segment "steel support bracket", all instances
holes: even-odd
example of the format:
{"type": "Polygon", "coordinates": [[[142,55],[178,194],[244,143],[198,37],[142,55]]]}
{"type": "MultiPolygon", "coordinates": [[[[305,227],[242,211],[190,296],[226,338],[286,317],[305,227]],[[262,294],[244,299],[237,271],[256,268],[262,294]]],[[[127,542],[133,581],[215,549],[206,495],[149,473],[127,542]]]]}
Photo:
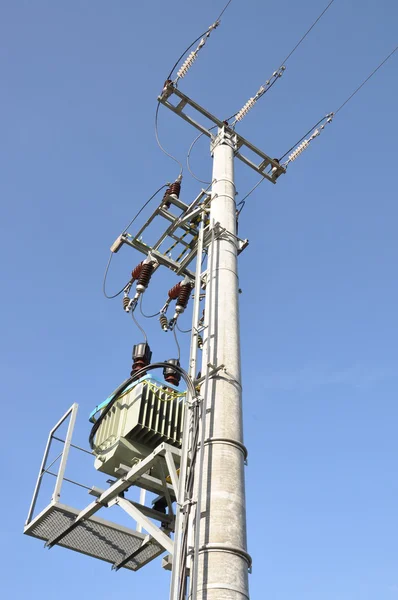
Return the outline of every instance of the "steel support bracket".
{"type": "Polygon", "coordinates": [[[237,134],[225,126],[223,126],[219,131],[217,135],[211,138],[210,147],[211,154],[213,157],[214,150],[218,145],[225,144],[229,146],[233,149],[234,153],[236,153],[238,148],[238,139],[237,134]]]}

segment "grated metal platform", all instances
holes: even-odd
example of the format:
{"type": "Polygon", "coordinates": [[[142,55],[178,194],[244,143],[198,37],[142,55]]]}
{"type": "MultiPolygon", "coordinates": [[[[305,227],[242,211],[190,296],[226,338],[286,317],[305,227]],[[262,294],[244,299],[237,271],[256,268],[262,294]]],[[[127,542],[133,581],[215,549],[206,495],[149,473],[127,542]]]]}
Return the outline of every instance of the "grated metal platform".
{"type": "MultiPolygon", "coordinates": [[[[110,563],[116,568],[121,567],[136,571],[166,551],[152,537],[97,517],[92,517],[79,523],[73,530],[60,540],[58,545],[110,563]],[[126,564],[123,564],[127,557],[131,557],[126,564]]],[[[24,528],[24,534],[46,541],[53,538],[59,533],[68,527],[77,517],[79,511],[71,507],[57,503],[52,503],[24,528]]]]}

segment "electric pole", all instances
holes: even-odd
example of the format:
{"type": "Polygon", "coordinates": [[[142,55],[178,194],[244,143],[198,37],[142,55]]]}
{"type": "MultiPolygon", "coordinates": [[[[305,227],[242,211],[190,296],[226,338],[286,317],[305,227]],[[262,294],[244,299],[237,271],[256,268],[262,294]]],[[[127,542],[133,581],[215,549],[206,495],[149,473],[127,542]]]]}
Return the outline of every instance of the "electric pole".
{"type": "MultiPolygon", "coordinates": [[[[209,218],[208,232],[204,245],[207,249],[207,266],[200,279],[205,286],[205,299],[202,373],[199,397],[200,409],[199,434],[197,443],[190,428],[186,427],[184,433],[189,463],[193,463],[194,492],[192,496],[181,494],[178,509],[170,600],[179,600],[187,596],[189,600],[249,600],[248,574],[251,567],[251,558],[247,551],[244,468],[247,452],[243,442],[242,400],[240,349],[238,256],[249,243],[237,237],[237,214],[235,195],[234,160],[238,159],[273,184],[285,171],[284,167],[264,153],[236,132],[233,127],[216,117],[180,91],[171,81],[167,81],[158,101],[210,138],[210,148],[213,159],[213,171],[210,198],[203,211],[209,218]],[[217,135],[212,127],[202,125],[195,119],[199,115],[216,124],[217,135]],[[183,110],[187,106],[195,111],[195,118],[183,110]],[[256,158],[248,158],[247,151],[256,158]]],[[[182,491],[188,476],[184,467],[181,471],[180,484],[182,491]]],[[[192,341],[199,326],[194,317],[192,341]]],[[[195,355],[193,340],[191,346],[191,357],[195,355]]],[[[197,261],[202,260],[198,252],[197,261]]]]}
{"type": "Polygon", "coordinates": [[[205,318],[204,355],[202,370],[205,374],[211,366],[224,365],[224,369],[209,379],[205,393],[203,414],[205,434],[203,460],[198,466],[196,476],[201,482],[198,497],[200,508],[199,522],[194,523],[200,529],[197,570],[192,582],[192,598],[203,599],[232,599],[241,600],[249,598],[248,573],[251,563],[250,557],[247,553],[244,466],[246,452],[243,442],[241,372],[240,358],[239,296],[236,226],[236,213],[234,171],[234,154],[237,149],[236,134],[222,127],[212,142],[213,168],[210,220],[212,228],[217,222],[220,233],[209,252],[207,278],[207,287],[210,291],[206,297],[205,318]]]}

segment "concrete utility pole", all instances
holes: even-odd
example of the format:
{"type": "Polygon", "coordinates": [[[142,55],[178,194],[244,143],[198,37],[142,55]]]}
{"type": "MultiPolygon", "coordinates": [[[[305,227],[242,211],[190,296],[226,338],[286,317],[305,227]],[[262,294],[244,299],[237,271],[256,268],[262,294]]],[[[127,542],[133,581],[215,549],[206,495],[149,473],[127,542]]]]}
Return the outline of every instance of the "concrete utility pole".
{"type": "MultiPolygon", "coordinates": [[[[158,101],[210,139],[213,159],[213,173],[210,203],[204,206],[205,213],[210,206],[210,226],[206,226],[205,246],[208,253],[206,270],[200,278],[206,282],[205,297],[205,322],[203,332],[203,364],[199,398],[200,410],[199,435],[196,448],[192,447],[187,453],[192,464],[194,491],[193,496],[179,495],[170,600],[249,600],[248,575],[252,563],[246,547],[246,514],[244,468],[247,452],[243,442],[239,315],[238,299],[239,291],[237,257],[249,244],[236,236],[237,219],[235,199],[234,160],[237,159],[273,184],[285,170],[283,166],[235,131],[234,127],[221,120],[184,94],[171,81],[167,81],[158,101]],[[217,127],[217,136],[213,128],[199,122],[203,116],[217,127]],[[184,548],[182,540],[189,540],[184,548]]],[[[181,468],[180,489],[185,485],[186,472],[181,468]]],[[[193,331],[201,325],[193,320],[193,331]]],[[[191,350],[196,346],[192,337],[191,350]]]]}
{"type": "Polygon", "coordinates": [[[245,600],[249,598],[248,583],[248,571],[251,559],[247,553],[244,466],[246,451],[243,445],[241,371],[240,358],[239,306],[238,300],[239,288],[237,258],[236,213],[234,173],[234,154],[236,150],[236,134],[221,127],[211,146],[213,157],[213,184],[210,216],[212,227],[216,227],[221,234],[211,245],[209,250],[205,318],[204,354],[202,372],[209,371],[209,362],[214,366],[224,365],[225,370],[209,378],[204,394],[205,435],[203,460],[196,469],[195,480],[199,480],[198,498],[200,510],[199,536],[197,570],[192,582],[191,597],[205,600],[245,600]]]}

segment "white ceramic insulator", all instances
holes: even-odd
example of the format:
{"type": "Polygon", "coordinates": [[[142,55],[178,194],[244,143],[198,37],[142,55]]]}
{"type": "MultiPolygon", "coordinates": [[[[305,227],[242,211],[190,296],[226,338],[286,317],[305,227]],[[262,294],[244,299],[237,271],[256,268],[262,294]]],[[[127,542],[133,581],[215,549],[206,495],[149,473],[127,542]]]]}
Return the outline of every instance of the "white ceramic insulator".
{"type": "Polygon", "coordinates": [[[237,114],[235,118],[237,122],[238,121],[242,120],[247,113],[252,109],[256,101],[257,100],[253,97],[252,96],[237,114]]]}
{"type": "Polygon", "coordinates": [[[293,161],[310,145],[310,141],[308,140],[304,140],[289,156],[289,162],[293,161]]]}
{"type": "Polygon", "coordinates": [[[177,78],[179,79],[184,77],[194,62],[197,56],[197,51],[192,51],[188,56],[181,67],[177,73],[177,78]]]}

